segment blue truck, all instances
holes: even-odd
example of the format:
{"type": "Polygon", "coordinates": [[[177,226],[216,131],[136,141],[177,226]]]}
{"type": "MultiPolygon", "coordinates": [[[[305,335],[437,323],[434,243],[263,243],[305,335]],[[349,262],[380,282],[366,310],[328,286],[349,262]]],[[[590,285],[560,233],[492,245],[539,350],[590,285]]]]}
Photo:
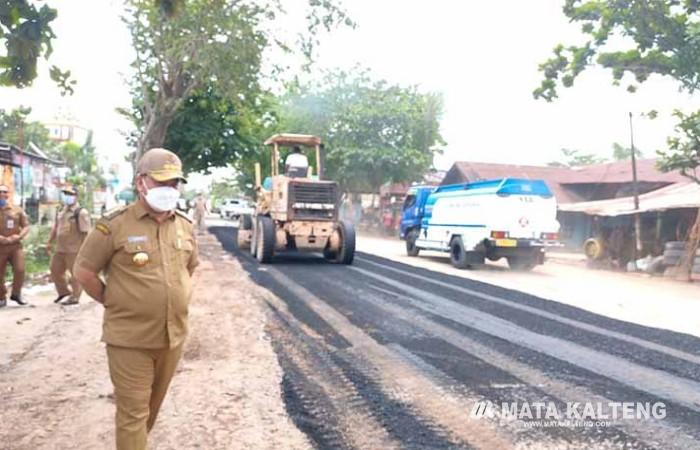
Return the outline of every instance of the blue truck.
{"type": "Polygon", "coordinates": [[[465,268],[484,263],[487,258],[493,262],[505,257],[513,270],[529,270],[544,262],[545,247],[558,241],[559,224],[556,219],[556,200],[544,181],[513,178],[503,178],[468,183],[440,186],[417,186],[410,188],[403,206],[400,235],[406,242],[406,251],[409,256],[417,256],[421,250],[449,252],[452,264],[456,267],[465,268]]]}

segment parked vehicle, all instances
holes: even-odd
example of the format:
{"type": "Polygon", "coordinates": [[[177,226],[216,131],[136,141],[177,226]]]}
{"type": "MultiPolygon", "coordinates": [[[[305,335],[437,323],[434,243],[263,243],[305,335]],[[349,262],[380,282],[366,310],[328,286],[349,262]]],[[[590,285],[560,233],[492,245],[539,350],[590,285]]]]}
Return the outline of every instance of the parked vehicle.
{"type": "Polygon", "coordinates": [[[493,261],[506,258],[510,267],[516,270],[529,270],[544,262],[545,247],[556,243],[558,239],[559,224],[556,218],[556,200],[544,181],[509,178],[443,186],[418,186],[410,189],[403,206],[400,235],[406,242],[406,248],[408,256],[417,256],[422,249],[449,252],[452,264],[459,268],[467,268],[475,264],[483,264],[486,258],[493,261]]]}
{"type": "Polygon", "coordinates": [[[248,215],[252,214],[254,210],[249,204],[247,200],[241,199],[225,199],[220,203],[218,207],[220,216],[227,219],[233,219],[238,220],[242,216],[248,214],[248,215]]]}

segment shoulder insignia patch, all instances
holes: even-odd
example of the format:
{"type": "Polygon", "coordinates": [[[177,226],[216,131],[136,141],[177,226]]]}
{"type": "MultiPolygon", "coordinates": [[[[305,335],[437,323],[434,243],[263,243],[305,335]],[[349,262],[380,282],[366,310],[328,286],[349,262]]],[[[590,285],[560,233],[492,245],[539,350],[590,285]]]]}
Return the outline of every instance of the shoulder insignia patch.
{"type": "Polygon", "coordinates": [[[128,205],[126,206],[120,206],[113,209],[107,212],[103,215],[103,218],[110,220],[118,216],[123,213],[128,209],[128,205]]]}
{"type": "Polygon", "coordinates": [[[184,212],[176,209],[175,211],[177,215],[187,220],[188,222],[193,223],[191,218],[184,212]]]}
{"type": "Polygon", "coordinates": [[[95,229],[101,232],[106,235],[109,235],[111,232],[110,228],[106,224],[102,222],[98,222],[95,226],[95,229]]]}

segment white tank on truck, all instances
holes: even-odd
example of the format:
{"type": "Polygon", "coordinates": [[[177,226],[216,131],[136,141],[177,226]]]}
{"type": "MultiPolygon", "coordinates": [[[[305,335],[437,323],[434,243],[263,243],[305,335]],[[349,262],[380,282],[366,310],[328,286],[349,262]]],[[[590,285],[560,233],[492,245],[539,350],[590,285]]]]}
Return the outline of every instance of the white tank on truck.
{"type": "Polygon", "coordinates": [[[510,267],[516,270],[529,270],[544,262],[546,246],[557,244],[560,225],[556,219],[557,207],[555,198],[544,181],[512,178],[506,178],[435,187],[419,187],[410,192],[404,206],[401,235],[406,241],[408,256],[417,256],[421,249],[449,252],[452,264],[459,268],[466,268],[476,264],[483,264],[486,258],[493,261],[506,258],[510,267]]]}

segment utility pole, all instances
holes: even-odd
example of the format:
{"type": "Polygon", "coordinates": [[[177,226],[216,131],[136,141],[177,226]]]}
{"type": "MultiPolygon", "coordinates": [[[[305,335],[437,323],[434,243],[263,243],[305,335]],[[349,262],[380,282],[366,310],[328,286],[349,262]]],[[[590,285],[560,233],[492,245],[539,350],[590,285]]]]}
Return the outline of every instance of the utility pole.
{"type": "Polygon", "coordinates": [[[24,163],[25,165],[24,156],[24,148],[25,144],[24,141],[24,119],[21,119],[19,124],[18,137],[18,141],[20,153],[20,191],[20,206],[23,210],[25,205],[24,196],[24,163]]]}
{"type": "Polygon", "coordinates": [[[630,130],[630,138],[631,156],[633,179],[633,188],[634,206],[635,212],[634,216],[635,238],[635,249],[634,254],[635,266],[636,268],[636,262],[642,249],[641,234],[641,221],[639,209],[639,200],[635,148],[634,146],[633,127],[633,117],[632,112],[629,112],[630,130]]]}

